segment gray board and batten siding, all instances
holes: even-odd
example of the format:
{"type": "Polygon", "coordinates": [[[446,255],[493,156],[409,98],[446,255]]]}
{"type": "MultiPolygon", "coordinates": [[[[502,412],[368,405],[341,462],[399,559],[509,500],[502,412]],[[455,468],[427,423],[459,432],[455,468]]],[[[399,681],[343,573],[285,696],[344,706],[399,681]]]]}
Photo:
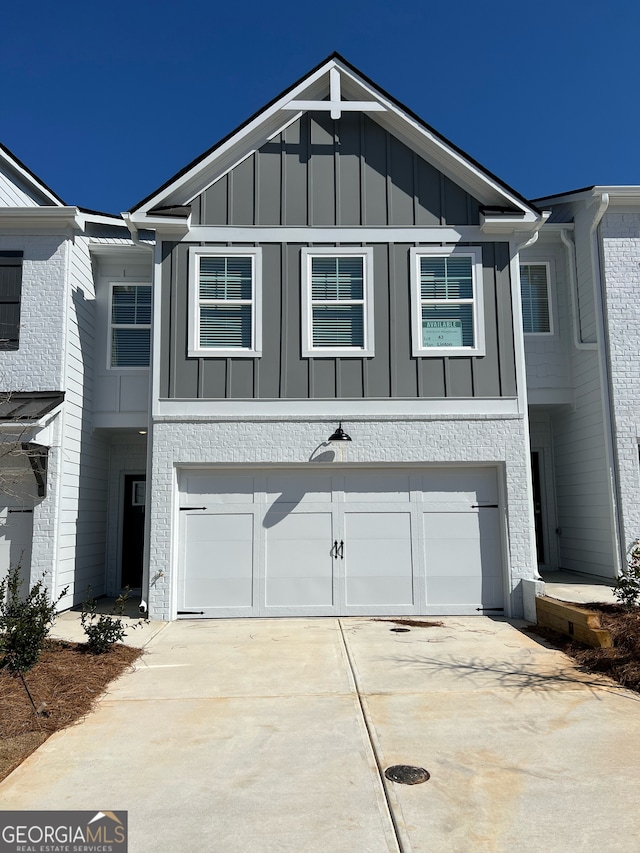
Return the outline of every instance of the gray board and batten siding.
{"type": "MultiPolygon", "coordinates": [[[[508,244],[483,242],[485,357],[413,357],[411,347],[410,250],[415,244],[374,244],[373,251],[375,357],[371,358],[301,358],[301,249],[310,243],[260,243],[262,250],[263,355],[259,358],[187,357],[188,304],[188,244],[163,243],[162,268],[161,399],[337,399],[496,398],[517,396],[508,244]]],[[[479,202],[363,114],[345,114],[337,123],[323,114],[305,115],[201,194],[192,205],[192,224],[245,226],[381,226],[398,227],[479,224],[479,202]]],[[[338,245],[363,245],[345,241],[338,245]]]]}
{"type": "Polygon", "coordinates": [[[188,244],[163,243],[162,266],[161,399],[253,399],[470,398],[516,397],[516,377],[508,243],[482,243],[486,355],[481,357],[412,356],[411,345],[410,294],[410,244],[375,244],[373,248],[375,355],[371,358],[302,358],[301,353],[301,244],[262,244],[263,353],[260,358],[188,357],[188,244]]]}
{"type": "Polygon", "coordinates": [[[306,114],[198,196],[191,205],[193,225],[280,226],[395,226],[478,225],[480,220],[480,203],[366,115],[346,112],[338,122],[323,113],[306,114]]]}

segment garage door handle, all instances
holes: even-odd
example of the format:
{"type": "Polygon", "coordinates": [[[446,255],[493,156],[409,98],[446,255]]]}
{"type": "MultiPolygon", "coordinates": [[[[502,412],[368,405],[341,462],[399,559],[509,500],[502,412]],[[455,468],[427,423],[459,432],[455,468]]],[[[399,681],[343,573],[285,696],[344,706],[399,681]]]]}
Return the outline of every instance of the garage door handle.
{"type": "Polygon", "coordinates": [[[331,550],[331,553],[333,557],[337,559],[338,557],[338,541],[334,540],[333,546],[331,550]]]}
{"type": "Polygon", "coordinates": [[[339,555],[341,559],[344,559],[344,542],[342,539],[340,542],[339,551],[339,555]]]}

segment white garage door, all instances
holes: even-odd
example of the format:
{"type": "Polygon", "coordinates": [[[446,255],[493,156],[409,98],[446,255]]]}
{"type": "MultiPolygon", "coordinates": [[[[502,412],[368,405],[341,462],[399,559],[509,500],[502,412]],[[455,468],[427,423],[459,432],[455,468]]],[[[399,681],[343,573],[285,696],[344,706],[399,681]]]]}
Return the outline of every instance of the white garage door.
{"type": "Polygon", "coordinates": [[[181,474],[178,591],[178,616],[367,615],[501,613],[505,599],[497,473],[493,468],[466,468],[391,470],[307,470],[234,472],[206,470],[184,470],[181,474]]]}

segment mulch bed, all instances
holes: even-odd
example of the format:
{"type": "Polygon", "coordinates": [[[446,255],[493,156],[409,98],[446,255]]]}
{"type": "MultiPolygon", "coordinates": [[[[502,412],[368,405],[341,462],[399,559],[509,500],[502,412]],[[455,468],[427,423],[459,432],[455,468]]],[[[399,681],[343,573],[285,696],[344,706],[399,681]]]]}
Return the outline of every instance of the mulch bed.
{"type": "Polygon", "coordinates": [[[610,632],[613,640],[613,648],[590,648],[555,631],[546,628],[532,627],[530,631],[542,637],[551,644],[571,657],[586,671],[605,674],[625,687],[640,693],[640,606],[629,610],[618,604],[593,603],[584,605],[583,608],[599,613],[601,626],[610,632]]]}
{"type": "Polygon", "coordinates": [[[33,701],[33,705],[20,675],[9,672],[6,668],[0,668],[0,781],[16,767],[51,734],[72,724],[89,713],[110,682],[129,668],[143,652],[139,649],[117,644],[104,654],[97,655],[87,652],[84,644],[48,640],[36,666],[23,676],[33,701]]]}

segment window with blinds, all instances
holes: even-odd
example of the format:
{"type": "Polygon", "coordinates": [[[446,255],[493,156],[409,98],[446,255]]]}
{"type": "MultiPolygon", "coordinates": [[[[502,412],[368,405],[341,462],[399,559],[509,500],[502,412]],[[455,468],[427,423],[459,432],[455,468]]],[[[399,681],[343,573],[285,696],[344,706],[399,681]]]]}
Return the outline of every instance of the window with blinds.
{"type": "Polygon", "coordinates": [[[151,309],[151,286],[147,284],[128,284],[113,284],[111,292],[111,318],[110,363],[111,368],[144,368],[150,365],[151,309]]]}
{"type": "Polygon", "coordinates": [[[354,356],[359,357],[372,355],[372,297],[371,250],[346,251],[342,253],[339,249],[324,247],[320,249],[303,249],[303,307],[305,318],[305,326],[303,336],[303,356],[310,357],[354,356]]]}
{"type": "Polygon", "coordinates": [[[524,332],[528,334],[552,334],[549,290],[549,265],[545,263],[520,264],[521,296],[524,332]]]}
{"type": "Polygon", "coordinates": [[[215,247],[191,248],[191,279],[190,283],[191,319],[189,338],[189,355],[194,356],[260,356],[260,249],[251,247],[238,249],[215,247]]]}
{"type": "Polygon", "coordinates": [[[484,328],[482,310],[482,292],[478,283],[482,280],[481,250],[477,248],[458,247],[426,247],[412,249],[412,278],[413,318],[412,322],[413,354],[417,356],[432,354],[446,355],[484,355],[484,328]]]}
{"type": "Polygon", "coordinates": [[[0,251],[0,350],[17,350],[19,346],[20,315],[21,307],[22,272],[23,255],[22,251],[0,251]]]}

